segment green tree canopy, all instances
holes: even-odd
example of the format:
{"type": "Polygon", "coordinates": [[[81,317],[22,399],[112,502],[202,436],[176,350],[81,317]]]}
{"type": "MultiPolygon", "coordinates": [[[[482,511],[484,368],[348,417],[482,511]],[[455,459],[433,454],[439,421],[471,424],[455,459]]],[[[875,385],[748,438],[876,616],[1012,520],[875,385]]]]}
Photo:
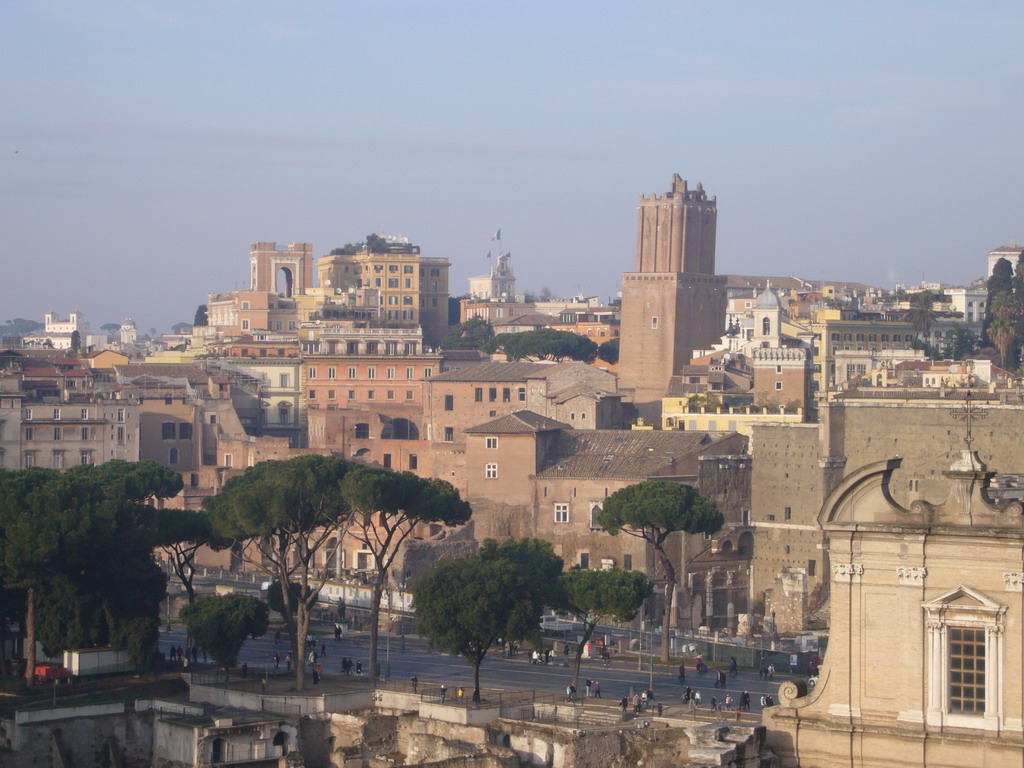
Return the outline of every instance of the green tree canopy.
{"type": "Polygon", "coordinates": [[[677,580],[676,567],[666,548],[667,539],[674,533],[712,533],[720,529],[725,520],[714,504],[689,485],[663,480],[651,480],[622,488],[609,496],[598,514],[598,521],[603,529],[614,535],[622,532],[648,542],[654,550],[664,575],[664,595],[662,629],[662,661],[667,663],[669,659],[669,641],[670,611],[677,580]]]}
{"type": "Polygon", "coordinates": [[[494,335],[493,327],[485,320],[479,317],[474,317],[464,322],[450,327],[440,345],[442,349],[450,350],[469,349],[483,349],[494,335]]]}
{"type": "Polygon", "coordinates": [[[904,319],[909,322],[919,338],[926,337],[936,322],[938,317],[934,309],[934,298],[932,293],[926,290],[913,295],[910,302],[910,308],[904,315],[904,319]]]}
{"type": "Polygon", "coordinates": [[[54,652],[84,645],[109,644],[128,651],[134,663],[142,664],[155,641],[165,580],[152,558],[152,550],[164,541],[154,522],[155,511],[149,501],[175,494],[181,487],[180,476],[151,462],[112,462],[98,466],[78,466],[64,473],[35,469],[0,473],[0,578],[7,587],[26,590],[26,679],[31,680],[37,631],[47,650],[54,652]]]}
{"type": "Polygon", "coordinates": [[[108,334],[112,334],[120,329],[120,323],[107,323],[100,326],[100,330],[104,331],[108,334]]]}
{"type": "Polygon", "coordinates": [[[479,692],[479,669],[488,651],[500,637],[505,642],[537,637],[540,617],[555,579],[539,590],[539,573],[527,571],[532,566],[547,574],[562,568],[562,562],[550,550],[550,546],[515,543],[505,548],[488,540],[481,551],[456,560],[444,559],[419,579],[413,589],[418,631],[427,637],[432,648],[464,657],[473,667],[474,691],[479,692]]]}
{"type": "Polygon", "coordinates": [[[269,613],[265,602],[251,596],[236,593],[224,595],[213,595],[202,598],[181,610],[181,619],[200,646],[225,670],[235,666],[239,652],[246,639],[261,637],[267,630],[269,623],[269,613]]]}
{"type": "Polygon", "coordinates": [[[77,354],[81,348],[81,334],[77,329],[72,332],[70,342],[70,350],[73,354],[77,354]]]}
{"type": "Polygon", "coordinates": [[[612,365],[617,364],[619,360],[620,337],[616,337],[599,345],[597,355],[599,359],[612,365]]]}
{"type": "Polygon", "coordinates": [[[421,523],[441,523],[447,526],[462,525],[470,520],[471,509],[451,484],[441,479],[423,479],[412,473],[365,467],[357,467],[348,472],[342,484],[342,493],[352,513],[348,533],[372,553],[377,576],[372,588],[369,657],[371,674],[377,670],[380,607],[384,588],[388,582],[390,569],[402,545],[421,523]]]}
{"type": "Polygon", "coordinates": [[[582,637],[576,649],[573,685],[577,687],[584,646],[590,641],[599,622],[610,620],[625,622],[633,620],[646,599],[652,594],[653,586],[645,574],[637,571],[573,569],[560,575],[562,602],[557,607],[577,617],[583,625],[582,637]]]}
{"type": "Polygon", "coordinates": [[[956,360],[964,360],[977,354],[981,348],[977,335],[965,325],[961,323],[953,324],[951,332],[944,341],[943,354],[946,358],[956,360]]]}
{"type": "MultiPolygon", "coordinates": [[[[316,577],[316,555],[348,520],[348,506],[341,489],[344,478],[352,465],[340,458],[315,455],[306,455],[284,461],[267,461],[248,468],[245,473],[228,481],[217,496],[206,500],[205,507],[211,514],[214,531],[220,539],[231,541],[240,548],[243,559],[288,586],[298,604],[297,612],[290,611],[290,600],[284,602],[284,616],[294,656],[301,659],[302,643],[308,632],[310,616],[326,578],[326,573],[316,577]]],[[[303,691],[305,683],[303,664],[296,664],[296,687],[303,691]]]]}
{"type": "Polygon", "coordinates": [[[206,304],[199,304],[195,312],[193,324],[194,327],[204,327],[208,325],[208,308],[206,304]]]}
{"type": "Polygon", "coordinates": [[[597,344],[587,337],[567,331],[560,331],[549,328],[544,328],[529,332],[500,334],[491,339],[485,347],[485,351],[491,354],[502,350],[508,360],[541,359],[559,361],[570,359],[590,363],[597,357],[597,344]]]}

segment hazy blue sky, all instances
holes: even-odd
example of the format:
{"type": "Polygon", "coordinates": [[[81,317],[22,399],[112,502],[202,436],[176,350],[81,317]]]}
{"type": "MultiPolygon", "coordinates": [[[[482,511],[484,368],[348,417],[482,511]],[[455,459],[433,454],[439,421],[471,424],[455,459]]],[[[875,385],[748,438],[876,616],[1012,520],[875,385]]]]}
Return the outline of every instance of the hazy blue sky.
{"type": "Polygon", "coordinates": [[[501,227],[521,288],[612,295],[634,260],[637,195],[666,191],[674,171],[718,196],[718,271],[856,280],[884,285],[926,279],[963,283],[983,274],[987,250],[1024,236],[1024,92],[1024,2],[794,2],[286,2],[194,0],[143,3],[102,0],[5,0],[0,6],[0,319],[81,308],[95,327],[131,314],[142,330],[188,319],[207,293],[246,286],[250,241],[310,241],[319,255],[373,231],[407,235],[428,255],[452,259],[454,294],[466,291],[465,277],[486,271],[491,233],[501,227]]]}

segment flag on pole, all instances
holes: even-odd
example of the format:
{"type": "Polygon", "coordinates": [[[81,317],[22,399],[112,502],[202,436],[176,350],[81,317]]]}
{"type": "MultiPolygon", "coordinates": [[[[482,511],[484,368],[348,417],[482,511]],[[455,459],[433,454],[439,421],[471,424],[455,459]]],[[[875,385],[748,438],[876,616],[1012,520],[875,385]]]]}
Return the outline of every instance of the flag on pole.
{"type": "Polygon", "coordinates": [[[490,241],[500,241],[501,237],[501,231],[499,228],[492,237],[490,241]]]}

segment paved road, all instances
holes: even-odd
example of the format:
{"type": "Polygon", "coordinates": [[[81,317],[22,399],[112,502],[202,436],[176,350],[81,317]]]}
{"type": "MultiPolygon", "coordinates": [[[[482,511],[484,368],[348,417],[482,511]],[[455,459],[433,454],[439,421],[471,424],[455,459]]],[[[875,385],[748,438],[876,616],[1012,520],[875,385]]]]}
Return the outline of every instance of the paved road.
{"type": "MultiPolygon", "coordinates": [[[[422,639],[407,636],[403,642],[397,635],[391,638],[389,655],[387,634],[381,633],[379,658],[382,674],[386,672],[389,658],[391,679],[407,680],[415,674],[422,685],[445,683],[451,689],[472,686],[472,669],[464,659],[430,651],[422,639]]],[[[661,701],[667,706],[678,706],[684,686],[676,680],[676,668],[667,669],[656,663],[652,675],[649,657],[645,656],[643,670],[637,670],[637,660],[612,661],[607,667],[599,660],[583,660],[580,671],[579,693],[583,695],[584,679],[589,678],[599,680],[603,699],[617,700],[634,688],[640,692],[653,682],[655,701],[661,701]]],[[[549,665],[532,665],[525,653],[507,660],[500,652],[491,652],[481,665],[481,685],[487,688],[501,688],[515,690],[532,690],[561,696],[572,679],[572,656],[567,662],[560,656],[549,665]]],[[[729,692],[737,702],[741,691],[748,691],[751,695],[752,711],[760,711],[760,695],[770,693],[778,700],[778,686],[791,676],[776,675],[774,681],[761,680],[755,672],[743,671],[729,678],[727,689],[714,689],[714,672],[699,676],[688,663],[686,684],[701,692],[704,708],[708,708],[712,695],[722,699],[729,692]]],[[[331,635],[318,636],[318,642],[326,642],[327,652],[319,661],[327,675],[340,674],[343,656],[362,662],[364,674],[368,674],[368,634],[356,633],[336,642],[331,635]]],[[[285,671],[286,639],[275,648],[272,632],[262,638],[247,640],[238,659],[254,670],[267,666],[273,671],[275,651],[281,654],[279,672],[285,671]]],[[[176,625],[171,632],[161,631],[160,650],[166,654],[171,644],[185,646],[184,630],[176,625]]]]}

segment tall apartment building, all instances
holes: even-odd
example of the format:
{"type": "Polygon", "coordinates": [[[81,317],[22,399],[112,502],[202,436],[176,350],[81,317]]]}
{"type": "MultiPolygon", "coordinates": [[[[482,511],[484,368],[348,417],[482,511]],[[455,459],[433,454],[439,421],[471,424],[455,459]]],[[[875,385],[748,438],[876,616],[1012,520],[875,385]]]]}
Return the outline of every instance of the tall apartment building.
{"type": "Polygon", "coordinates": [[[623,275],[620,369],[621,383],[624,389],[632,389],[635,403],[640,415],[656,421],[660,415],[660,399],[667,394],[671,377],[692,358],[694,349],[709,347],[720,339],[724,329],[726,302],[725,277],[715,275],[716,199],[708,197],[700,183],[694,191],[676,174],[666,195],[641,196],[638,211],[636,271],[623,275]]]}
{"type": "Polygon", "coordinates": [[[139,404],[135,399],[113,391],[95,392],[90,374],[82,369],[63,370],[26,358],[16,366],[0,373],[0,469],[16,469],[37,467],[61,470],[80,464],[93,465],[116,459],[136,461],[140,458],[140,433],[139,404]]]}
{"type": "Polygon", "coordinates": [[[425,342],[430,346],[437,346],[448,328],[449,259],[422,256],[419,246],[413,245],[405,238],[385,238],[386,245],[365,246],[350,253],[336,253],[322,257],[317,264],[320,286],[333,295],[340,295],[365,287],[380,290],[381,319],[390,323],[419,324],[422,328],[425,342]]]}

